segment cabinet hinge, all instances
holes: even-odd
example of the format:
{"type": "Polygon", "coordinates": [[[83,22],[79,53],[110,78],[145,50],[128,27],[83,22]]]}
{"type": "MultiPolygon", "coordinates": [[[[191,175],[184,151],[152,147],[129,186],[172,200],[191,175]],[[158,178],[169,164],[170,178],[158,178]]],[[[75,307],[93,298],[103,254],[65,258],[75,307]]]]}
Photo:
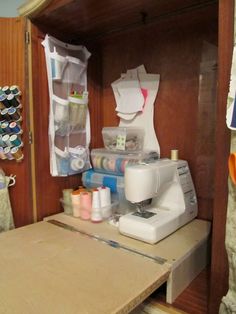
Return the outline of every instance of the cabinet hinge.
{"type": "Polygon", "coordinates": [[[28,135],[29,143],[30,144],[34,143],[33,142],[32,132],[30,130],[28,135]]]}
{"type": "Polygon", "coordinates": [[[25,43],[28,44],[30,43],[30,35],[29,31],[26,31],[25,34],[25,43]]]}

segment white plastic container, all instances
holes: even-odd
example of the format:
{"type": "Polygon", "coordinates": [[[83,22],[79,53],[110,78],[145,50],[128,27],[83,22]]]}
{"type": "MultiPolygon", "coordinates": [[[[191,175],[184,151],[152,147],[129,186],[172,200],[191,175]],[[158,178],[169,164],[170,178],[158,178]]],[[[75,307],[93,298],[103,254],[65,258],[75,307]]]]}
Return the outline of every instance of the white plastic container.
{"type": "Polygon", "coordinates": [[[106,149],[114,151],[124,151],[129,152],[140,151],[143,149],[144,133],[143,129],[139,128],[129,127],[105,127],[102,129],[102,133],[104,145],[106,149]]]}

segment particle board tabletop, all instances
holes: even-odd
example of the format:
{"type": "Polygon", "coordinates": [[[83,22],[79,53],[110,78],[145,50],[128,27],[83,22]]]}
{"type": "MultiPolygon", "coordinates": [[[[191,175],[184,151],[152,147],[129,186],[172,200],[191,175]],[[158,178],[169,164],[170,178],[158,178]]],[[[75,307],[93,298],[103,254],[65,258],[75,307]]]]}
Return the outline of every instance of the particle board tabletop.
{"type": "Polygon", "coordinates": [[[182,227],[164,239],[160,241],[155,245],[142,242],[143,241],[136,240],[120,234],[117,228],[107,222],[98,223],[94,223],[70,216],[62,213],[45,218],[45,220],[55,220],[73,227],[83,232],[96,236],[100,236],[109,240],[115,241],[122,245],[154,257],[159,257],[164,260],[166,260],[166,264],[173,269],[175,267],[193,250],[203,242],[206,240],[210,233],[211,223],[205,220],[195,219],[182,227]]]}
{"type": "MultiPolygon", "coordinates": [[[[0,234],[0,313],[9,314],[21,313],[40,314],[56,313],[61,314],[85,313],[96,314],[127,313],[146,298],[163,283],[167,280],[170,271],[166,264],[161,265],[147,258],[109,246],[100,241],[96,241],[80,234],[63,229],[44,221],[0,234]]],[[[66,216],[66,221],[71,218],[66,216]]],[[[60,215],[56,218],[64,217],[60,215]]]]}

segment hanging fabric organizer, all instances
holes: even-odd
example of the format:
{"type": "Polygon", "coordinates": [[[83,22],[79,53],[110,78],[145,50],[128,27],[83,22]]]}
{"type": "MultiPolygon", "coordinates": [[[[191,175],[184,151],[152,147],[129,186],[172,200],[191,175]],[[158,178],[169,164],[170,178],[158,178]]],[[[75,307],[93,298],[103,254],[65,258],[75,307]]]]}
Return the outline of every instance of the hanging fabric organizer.
{"type": "Polygon", "coordinates": [[[48,79],[50,102],[49,127],[50,163],[50,171],[52,176],[64,176],[71,175],[85,171],[91,167],[89,157],[90,131],[90,122],[88,106],[87,77],[87,64],[90,54],[84,46],[70,45],[62,42],[50,36],[46,35],[45,39],[42,43],[45,49],[48,79]]]}

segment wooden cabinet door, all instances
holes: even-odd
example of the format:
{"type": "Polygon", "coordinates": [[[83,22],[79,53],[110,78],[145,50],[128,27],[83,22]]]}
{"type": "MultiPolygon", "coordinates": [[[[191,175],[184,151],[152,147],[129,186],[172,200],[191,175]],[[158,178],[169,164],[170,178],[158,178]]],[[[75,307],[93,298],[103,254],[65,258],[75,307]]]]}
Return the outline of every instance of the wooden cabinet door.
{"type": "Polygon", "coordinates": [[[23,107],[21,110],[22,119],[21,126],[23,131],[22,138],[24,145],[23,150],[24,158],[21,162],[17,162],[14,160],[0,160],[0,166],[4,171],[6,175],[16,175],[16,184],[9,188],[11,203],[16,227],[22,226],[31,223],[33,219],[32,210],[31,174],[31,163],[29,137],[29,107],[28,88],[27,57],[25,29],[26,29],[26,23],[24,18],[0,18],[0,86],[10,85],[18,85],[22,93],[21,102],[23,107]]]}

